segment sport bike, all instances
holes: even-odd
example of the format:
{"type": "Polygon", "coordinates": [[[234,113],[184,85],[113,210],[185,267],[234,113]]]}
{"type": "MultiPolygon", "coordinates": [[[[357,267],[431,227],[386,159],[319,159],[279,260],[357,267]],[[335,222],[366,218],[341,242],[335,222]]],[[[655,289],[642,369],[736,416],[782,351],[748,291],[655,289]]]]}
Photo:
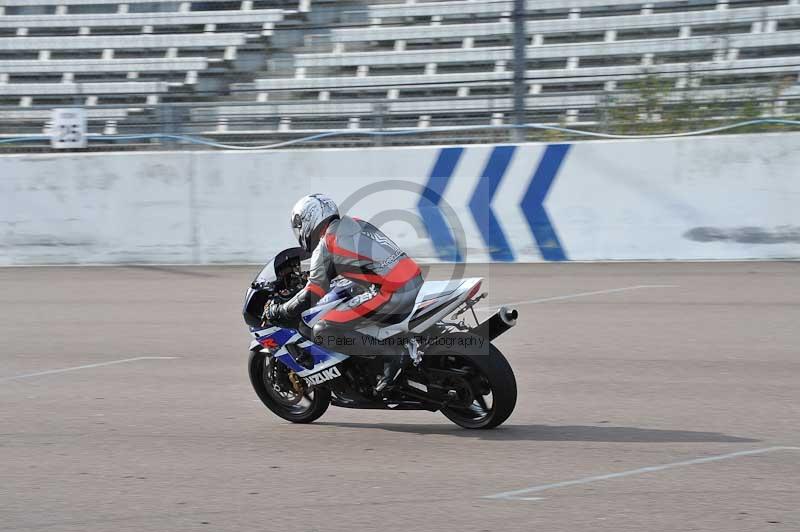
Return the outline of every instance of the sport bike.
{"type": "MultiPolygon", "coordinates": [[[[293,327],[271,325],[264,317],[264,305],[270,301],[285,302],[305,286],[308,274],[302,264],[310,255],[301,248],[290,248],[280,253],[267,263],[253,281],[245,297],[243,315],[253,337],[249,354],[249,376],[258,397],[276,415],[295,423],[309,423],[323,415],[330,405],[347,408],[440,411],[455,424],[468,429],[486,429],[498,426],[510,416],[515,406],[517,394],[515,376],[506,358],[491,342],[515,325],[518,315],[516,310],[503,307],[487,320],[479,323],[474,306],[488,294],[480,293],[482,277],[446,281],[426,281],[419,291],[412,313],[399,324],[369,324],[357,329],[375,348],[375,356],[349,356],[314,343],[312,327],[332,309],[358,303],[361,296],[370,290],[341,277],[334,278],[328,293],[312,308],[304,312],[293,327]],[[381,351],[388,342],[400,342],[405,349],[405,369],[391,386],[379,393],[374,391],[375,382],[383,370],[381,351]],[[461,316],[470,315],[476,323],[469,326],[461,316]]],[[[329,341],[325,345],[335,347],[336,341],[329,341]]]]}

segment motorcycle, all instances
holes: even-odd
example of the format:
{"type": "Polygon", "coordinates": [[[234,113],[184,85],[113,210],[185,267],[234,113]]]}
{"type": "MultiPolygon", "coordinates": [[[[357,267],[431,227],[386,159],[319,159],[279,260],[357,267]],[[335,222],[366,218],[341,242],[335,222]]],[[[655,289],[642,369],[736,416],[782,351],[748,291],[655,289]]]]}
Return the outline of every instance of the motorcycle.
{"type": "Polygon", "coordinates": [[[275,414],[293,423],[310,423],[322,416],[330,405],[347,408],[440,411],[455,424],[468,429],[487,429],[497,427],[511,415],[516,403],[516,380],[510,364],[492,341],[515,325],[518,317],[517,310],[503,307],[485,321],[479,323],[474,306],[488,295],[480,292],[483,278],[470,278],[447,281],[426,281],[419,291],[413,311],[403,322],[392,324],[368,324],[358,329],[375,347],[376,356],[348,356],[314,343],[312,328],[330,310],[353,303],[368,289],[341,277],[334,279],[328,292],[314,307],[303,312],[295,327],[282,327],[271,324],[264,317],[265,303],[287,301],[306,285],[308,272],[303,270],[303,262],[311,256],[301,248],[290,248],[276,255],[256,276],[246,294],[243,315],[253,337],[249,353],[249,376],[256,393],[265,406],[275,414]],[[394,383],[380,393],[374,391],[375,380],[382,374],[381,344],[386,342],[401,342],[408,354],[406,367],[394,383]],[[469,312],[476,323],[469,326],[462,317],[469,312]]]}

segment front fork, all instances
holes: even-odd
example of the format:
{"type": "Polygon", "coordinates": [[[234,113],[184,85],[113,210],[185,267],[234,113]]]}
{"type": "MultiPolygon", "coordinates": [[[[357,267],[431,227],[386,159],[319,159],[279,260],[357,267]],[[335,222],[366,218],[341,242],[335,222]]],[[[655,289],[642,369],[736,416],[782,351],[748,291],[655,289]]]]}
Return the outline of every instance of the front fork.
{"type": "Polygon", "coordinates": [[[294,371],[289,370],[288,377],[291,384],[295,392],[299,394],[306,394],[305,383],[294,371]]]}
{"type": "MultiPolygon", "coordinates": [[[[275,369],[280,362],[274,359],[273,355],[261,345],[258,341],[255,340],[250,343],[250,351],[257,351],[266,352],[265,367],[274,364],[270,378],[274,383],[279,384],[279,381],[276,381],[275,376],[275,369]]],[[[292,370],[287,368],[287,376],[293,391],[298,394],[304,395],[307,391],[305,382],[292,370]]]]}

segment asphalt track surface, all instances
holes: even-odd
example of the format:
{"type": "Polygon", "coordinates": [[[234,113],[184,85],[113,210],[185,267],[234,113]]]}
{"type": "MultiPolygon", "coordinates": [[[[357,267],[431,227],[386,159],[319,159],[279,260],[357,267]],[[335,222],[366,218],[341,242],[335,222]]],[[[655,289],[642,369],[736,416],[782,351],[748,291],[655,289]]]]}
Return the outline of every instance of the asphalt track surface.
{"type": "MultiPolygon", "coordinates": [[[[257,400],[246,375],[247,334],[239,314],[242,294],[255,269],[212,267],[44,268],[0,269],[0,530],[139,531],[227,530],[308,531],[569,531],[800,530],[800,263],[745,263],[721,264],[515,265],[471,268],[470,272],[486,276],[492,304],[522,300],[520,325],[497,341],[516,370],[519,392],[518,408],[503,428],[487,432],[462,430],[437,413],[331,409],[317,424],[295,426],[271,415],[257,400]]],[[[447,274],[436,268],[430,278],[447,274]]]]}

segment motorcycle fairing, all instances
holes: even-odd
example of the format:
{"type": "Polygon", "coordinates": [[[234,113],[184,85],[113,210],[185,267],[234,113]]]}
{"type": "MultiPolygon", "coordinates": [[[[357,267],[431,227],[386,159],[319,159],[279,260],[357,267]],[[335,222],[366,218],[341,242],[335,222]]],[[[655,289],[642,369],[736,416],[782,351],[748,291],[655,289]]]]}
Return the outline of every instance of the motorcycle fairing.
{"type": "Polygon", "coordinates": [[[377,324],[358,329],[362,333],[383,340],[392,336],[409,332],[416,333],[422,333],[438,321],[457,309],[467,298],[470,290],[483,280],[481,278],[468,278],[459,280],[443,281],[426,281],[422,286],[417,297],[413,310],[402,322],[385,326],[377,324]]]}
{"type": "Polygon", "coordinates": [[[330,310],[337,306],[348,297],[348,292],[353,285],[353,283],[349,281],[335,283],[331,286],[331,290],[322,297],[315,306],[305,311],[301,315],[301,319],[307,326],[311,328],[330,310]]]}
{"type": "MultiPolygon", "coordinates": [[[[398,334],[409,332],[423,332],[434,323],[453,311],[467,299],[469,293],[478,283],[482,282],[482,278],[467,278],[458,280],[442,281],[426,281],[421,287],[412,311],[406,319],[399,323],[384,326],[378,324],[365,326],[357,329],[359,332],[382,340],[398,334]]],[[[353,283],[349,281],[337,284],[320,300],[318,304],[302,314],[302,318],[305,324],[311,327],[319,321],[331,310],[346,302],[349,298],[348,290],[352,287],[353,283]]]]}
{"type": "Polygon", "coordinates": [[[340,363],[350,357],[340,353],[329,351],[307,339],[294,329],[273,327],[265,328],[252,328],[251,332],[258,343],[269,350],[275,358],[301,377],[313,375],[340,363]],[[300,365],[288,351],[286,345],[295,343],[311,355],[314,365],[311,369],[307,369],[300,365]]]}

